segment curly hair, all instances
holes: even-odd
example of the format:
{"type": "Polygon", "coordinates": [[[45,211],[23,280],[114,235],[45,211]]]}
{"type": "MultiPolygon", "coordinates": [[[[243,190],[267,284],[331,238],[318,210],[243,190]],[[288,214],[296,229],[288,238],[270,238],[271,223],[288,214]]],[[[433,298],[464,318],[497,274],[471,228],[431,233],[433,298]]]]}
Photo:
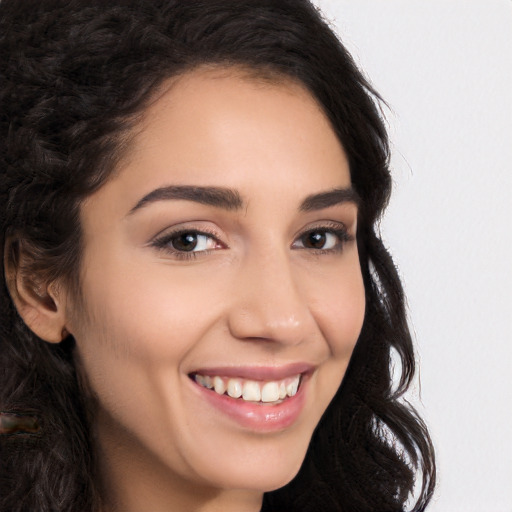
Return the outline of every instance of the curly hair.
{"type": "Polygon", "coordinates": [[[74,339],[70,336],[58,345],[44,343],[31,332],[18,315],[5,283],[4,264],[18,264],[20,251],[30,256],[25,275],[43,276],[48,283],[58,277],[79,288],[78,270],[82,251],[79,213],[81,201],[104,184],[115,170],[137,119],[163,81],[203,65],[238,66],[264,77],[291,79],[304,85],[323,108],[348,157],[352,184],[361,199],[357,238],[366,296],[365,320],[344,380],[314,433],[302,467],[296,477],[285,487],[265,494],[262,510],[390,512],[405,510],[411,498],[413,511],[425,510],[435,486],[434,450],[425,424],[403,397],[413,379],[415,368],[413,346],[406,319],[403,291],[394,265],[379,236],[377,224],[388,201],[391,187],[388,140],[380,108],[380,99],[316,8],[306,0],[1,0],[0,9],[0,245],[5,248],[0,275],[0,410],[5,418],[25,418],[25,428],[0,428],[0,512],[96,512],[99,500],[95,476],[95,453],[90,433],[88,408],[79,384],[74,359],[74,339]],[[399,379],[392,378],[391,359],[394,351],[401,362],[399,379]]]}

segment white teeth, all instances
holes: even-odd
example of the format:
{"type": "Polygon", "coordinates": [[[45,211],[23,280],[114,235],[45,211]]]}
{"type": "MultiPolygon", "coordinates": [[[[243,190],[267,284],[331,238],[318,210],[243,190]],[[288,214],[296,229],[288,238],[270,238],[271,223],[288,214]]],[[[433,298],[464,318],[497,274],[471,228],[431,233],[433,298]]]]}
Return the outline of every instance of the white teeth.
{"type": "Polygon", "coordinates": [[[214,378],[213,376],[213,383],[215,391],[219,394],[223,394],[226,390],[226,386],[223,379],[219,376],[215,376],[214,378]]]}
{"type": "Polygon", "coordinates": [[[279,384],[276,382],[268,382],[262,387],[261,392],[261,402],[273,402],[278,400],[280,396],[279,388],[279,384]]]}
{"type": "Polygon", "coordinates": [[[254,381],[246,381],[243,386],[242,396],[244,400],[251,401],[261,401],[261,392],[260,387],[258,383],[254,381]]]}
{"type": "Polygon", "coordinates": [[[286,387],[286,391],[288,396],[292,397],[297,393],[300,377],[301,376],[298,376],[289,383],[288,383],[286,387]]]}
{"type": "Polygon", "coordinates": [[[227,392],[230,397],[234,398],[238,398],[243,395],[242,394],[242,384],[240,380],[236,379],[229,379],[227,386],[227,392]]]}
{"type": "Polygon", "coordinates": [[[212,390],[213,386],[212,380],[210,376],[204,376],[196,373],[195,378],[196,382],[197,382],[204,387],[205,387],[212,390]]]}
{"type": "Polygon", "coordinates": [[[218,376],[211,376],[195,374],[194,378],[197,383],[205,388],[212,389],[217,393],[221,395],[225,394],[236,399],[241,398],[246,401],[270,403],[277,402],[284,400],[287,396],[292,397],[297,393],[301,378],[301,374],[291,378],[287,378],[280,381],[274,381],[264,382],[249,380],[245,380],[238,378],[229,378],[218,376]]]}
{"type": "Polygon", "coordinates": [[[279,399],[284,399],[287,395],[286,389],[286,385],[284,381],[281,381],[279,387],[279,399]]]}

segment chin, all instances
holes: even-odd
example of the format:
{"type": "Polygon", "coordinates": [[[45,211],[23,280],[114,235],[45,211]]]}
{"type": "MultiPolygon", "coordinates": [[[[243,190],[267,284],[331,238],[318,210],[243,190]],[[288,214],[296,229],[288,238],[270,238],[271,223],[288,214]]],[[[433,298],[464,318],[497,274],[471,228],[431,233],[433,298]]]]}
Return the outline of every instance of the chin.
{"type": "Polygon", "coordinates": [[[246,459],[239,460],[229,469],[224,466],[222,476],[219,480],[219,469],[216,470],[216,478],[212,479],[215,487],[227,489],[239,489],[263,492],[269,492],[280,488],[288,484],[298,473],[302,465],[303,457],[299,458],[295,457],[291,460],[289,455],[276,461],[276,457],[272,457],[268,461],[262,460],[256,462],[246,459]]]}

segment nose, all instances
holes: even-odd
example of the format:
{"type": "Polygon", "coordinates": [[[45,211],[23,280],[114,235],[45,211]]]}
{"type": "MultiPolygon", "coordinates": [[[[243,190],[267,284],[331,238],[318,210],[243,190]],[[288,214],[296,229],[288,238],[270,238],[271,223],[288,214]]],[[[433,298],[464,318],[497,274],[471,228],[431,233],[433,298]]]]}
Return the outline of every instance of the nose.
{"type": "Polygon", "coordinates": [[[270,255],[263,256],[256,254],[248,255],[236,274],[231,305],[228,318],[230,332],[235,338],[247,340],[259,340],[294,345],[299,344],[313,332],[315,323],[308,304],[307,295],[300,283],[300,272],[292,267],[289,256],[284,249],[279,253],[275,251],[270,255]]]}

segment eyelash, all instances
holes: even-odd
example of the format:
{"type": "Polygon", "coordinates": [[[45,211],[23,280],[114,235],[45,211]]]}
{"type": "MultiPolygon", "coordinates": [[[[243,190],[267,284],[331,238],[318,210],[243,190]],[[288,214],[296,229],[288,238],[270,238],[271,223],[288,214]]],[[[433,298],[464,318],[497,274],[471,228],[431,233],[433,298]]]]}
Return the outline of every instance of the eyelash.
{"type": "MultiPolygon", "coordinates": [[[[199,251],[186,251],[178,250],[172,247],[172,242],[181,236],[189,234],[196,236],[202,236],[207,237],[213,240],[218,244],[222,244],[217,234],[212,231],[189,228],[187,229],[179,229],[156,238],[151,242],[151,246],[171,254],[175,258],[179,260],[190,260],[195,259],[199,256],[207,255],[218,248],[207,249],[199,251]]],[[[334,235],[338,240],[335,247],[327,249],[318,249],[310,247],[295,247],[296,250],[309,250],[315,255],[323,255],[341,253],[346,243],[353,241],[355,237],[348,233],[347,229],[341,223],[334,223],[329,225],[321,225],[307,230],[300,234],[293,243],[292,246],[298,241],[302,241],[303,245],[307,236],[316,233],[322,233],[325,235],[334,235]]]]}
{"type": "Polygon", "coordinates": [[[166,234],[155,239],[151,244],[153,247],[171,254],[174,257],[179,260],[189,260],[197,258],[200,255],[206,255],[217,249],[208,249],[200,251],[181,251],[172,247],[172,242],[181,236],[189,234],[192,234],[196,236],[204,236],[213,240],[217,243],[221,243],[217,234],[213,231],[188,228],[190,229],[180,229],[166,234]]]}
{"type": "Polygon", "coordinates": [[[307,230],[300,235],[296,240],[304,240],[309,235],[316,233],[322,233],[325,235],[334,235],[338,240],[333,248],[325,249],[320,249],[304,247],[295,248],[301,250],[312,250],[314,255],[323,255],[341,253],[343,250],[346,244],[354,240],[354,236],[348,233],[346,227],[341,224],[336,223],[331,225],[320,225],[307,230]]]}

